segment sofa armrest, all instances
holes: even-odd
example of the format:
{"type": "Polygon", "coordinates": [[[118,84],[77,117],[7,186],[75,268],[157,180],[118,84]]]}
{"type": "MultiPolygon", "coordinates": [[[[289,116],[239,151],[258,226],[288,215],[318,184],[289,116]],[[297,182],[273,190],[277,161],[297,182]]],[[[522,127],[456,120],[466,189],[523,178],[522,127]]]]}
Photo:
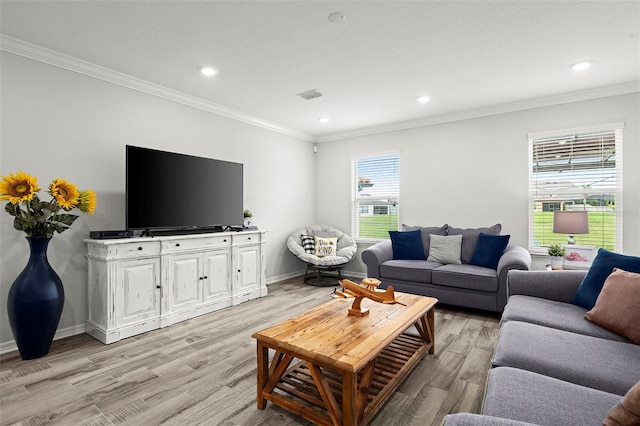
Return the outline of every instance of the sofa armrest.
{"type": "Polygon", "coordinates": [[[458,413],[446,415],[443,422],[443,426],[531,426],[534,424],[514,420],[478,414],[468,413],[458,413]]]}
{"type": "Polygon", "coordinates": [[[507,284],[507,276],[509,271],[514,270],[523,270],[527,271],[530,269],[532,260],[529,251],[523,247],[515,245],[508,245],[498,263],[497,270],[498,281],[497,300],[497,309],[500,313],[506,304],[508,299],[507,284]]]}
{"type": "Polygon", "coordinates": [[[531,271],[527,272],[519,271],[509,271],[507,280],[508,292],[509,296],[514,295],[524,295],[548,299],[561,302],[570,303],[577,289],[587,272],[582,270],[549,271],[544,270],[542,271],[531,271]]]}
{"type": "Polygon", "coordinates": [[[384,263],[385,261],[393,259],[393,255],[392,244],[390,240],[386,240],[381,242],[377,243],[362,251],[361,257],[367,268],[367,277],[374,278],[380,278],[380,264],[384,263]]]}

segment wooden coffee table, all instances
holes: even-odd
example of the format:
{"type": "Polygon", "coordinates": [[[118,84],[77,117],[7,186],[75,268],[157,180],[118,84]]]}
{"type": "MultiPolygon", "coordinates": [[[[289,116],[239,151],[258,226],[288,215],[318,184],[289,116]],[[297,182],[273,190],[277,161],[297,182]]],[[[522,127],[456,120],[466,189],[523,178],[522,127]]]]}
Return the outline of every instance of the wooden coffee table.
{"type": "Polygon", "coordinates": [[[434,308],[438,299],[396,292],[396,300],[406,305],[377,303],[365,298],[361,306],[370,310],[369,315],[362,317],[350,316],[346,313],[355,299],[334,299],[311,310],[253,335],[257,340],[257,405],[260,410],[270,401],[318,425],[366,425],[427,352],[434,354],[434,308]],[[269,349],[273,349],[271,362],[269,364],[269,349]]]}

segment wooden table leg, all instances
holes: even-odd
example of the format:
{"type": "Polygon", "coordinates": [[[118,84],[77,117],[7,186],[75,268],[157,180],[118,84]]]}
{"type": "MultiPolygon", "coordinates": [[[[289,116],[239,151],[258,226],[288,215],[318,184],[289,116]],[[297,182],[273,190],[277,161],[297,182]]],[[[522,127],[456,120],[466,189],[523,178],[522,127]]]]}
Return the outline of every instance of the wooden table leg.
{"type": "Polygon", "coordinates": [[[351,373],[345,372],[343,375],[343,407],[342,411],[343,415],[343,419],[342,424],[345,426],[354,426],[358,424],[358,420],[357,415],[358,415],[357,404],[357,373],[351,373]]]}
{"type": "Polygon", "coordinates": [[[434,317],[434,310],[432,307],[427,313],[427,326],[428,330],[427,331],[430,337],[431,341],[431,346],[428,351],[429,354],[434,354],[435,350],[435,340],[434,317]]]}
{"type": "Polygon", "coordinates": [[[266,407],[267,401],[263,396],[263,392],[266,385],[268,381],[269,376],[268,359],[268,348],[259,341],[257,343],[257,408],[262,410],[266,407]]]}

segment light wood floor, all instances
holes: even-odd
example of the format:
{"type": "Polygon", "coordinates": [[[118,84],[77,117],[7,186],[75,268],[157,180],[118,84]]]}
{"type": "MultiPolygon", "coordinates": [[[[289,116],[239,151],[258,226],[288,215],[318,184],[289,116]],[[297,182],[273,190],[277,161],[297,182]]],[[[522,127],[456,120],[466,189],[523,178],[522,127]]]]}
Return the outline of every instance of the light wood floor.
{"type": "MultiPolygon", "coordinates": [[[[315,287],[302,284],[301,277],[270,285],[268,296],[106,346],[86,334],[55,341],[48,355],[37,360],[22,361],[16,352],[0,355],[0,424],[39,425],[49,424],[80,425],[196,425],[308,425],[306,421],[269,403],[265,411],[257,410],[255,400],[256,360],[253,333],[302,312],[328,300],[333,287],[315,287]]],[[[440,306],[436,306],[436,353],[424,359],[373,420],[371,425],[438,425],[448,412],[477,412],[480,408],[486,375],[499,330],[499,315],[483,312],[440,306]]]]}

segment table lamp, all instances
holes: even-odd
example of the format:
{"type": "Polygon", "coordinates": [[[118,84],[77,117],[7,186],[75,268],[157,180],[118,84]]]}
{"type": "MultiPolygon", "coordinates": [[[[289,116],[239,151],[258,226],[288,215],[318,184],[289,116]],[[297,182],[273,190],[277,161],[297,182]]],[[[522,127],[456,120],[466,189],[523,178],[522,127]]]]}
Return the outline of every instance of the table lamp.
{"type": "Polygon", "coordinates": [[[575,244],[574,234],[589,234],[588,217],[587,211],[554,211],[553,232],[558,233],[568,234],[568,244],[575,244]]]}

